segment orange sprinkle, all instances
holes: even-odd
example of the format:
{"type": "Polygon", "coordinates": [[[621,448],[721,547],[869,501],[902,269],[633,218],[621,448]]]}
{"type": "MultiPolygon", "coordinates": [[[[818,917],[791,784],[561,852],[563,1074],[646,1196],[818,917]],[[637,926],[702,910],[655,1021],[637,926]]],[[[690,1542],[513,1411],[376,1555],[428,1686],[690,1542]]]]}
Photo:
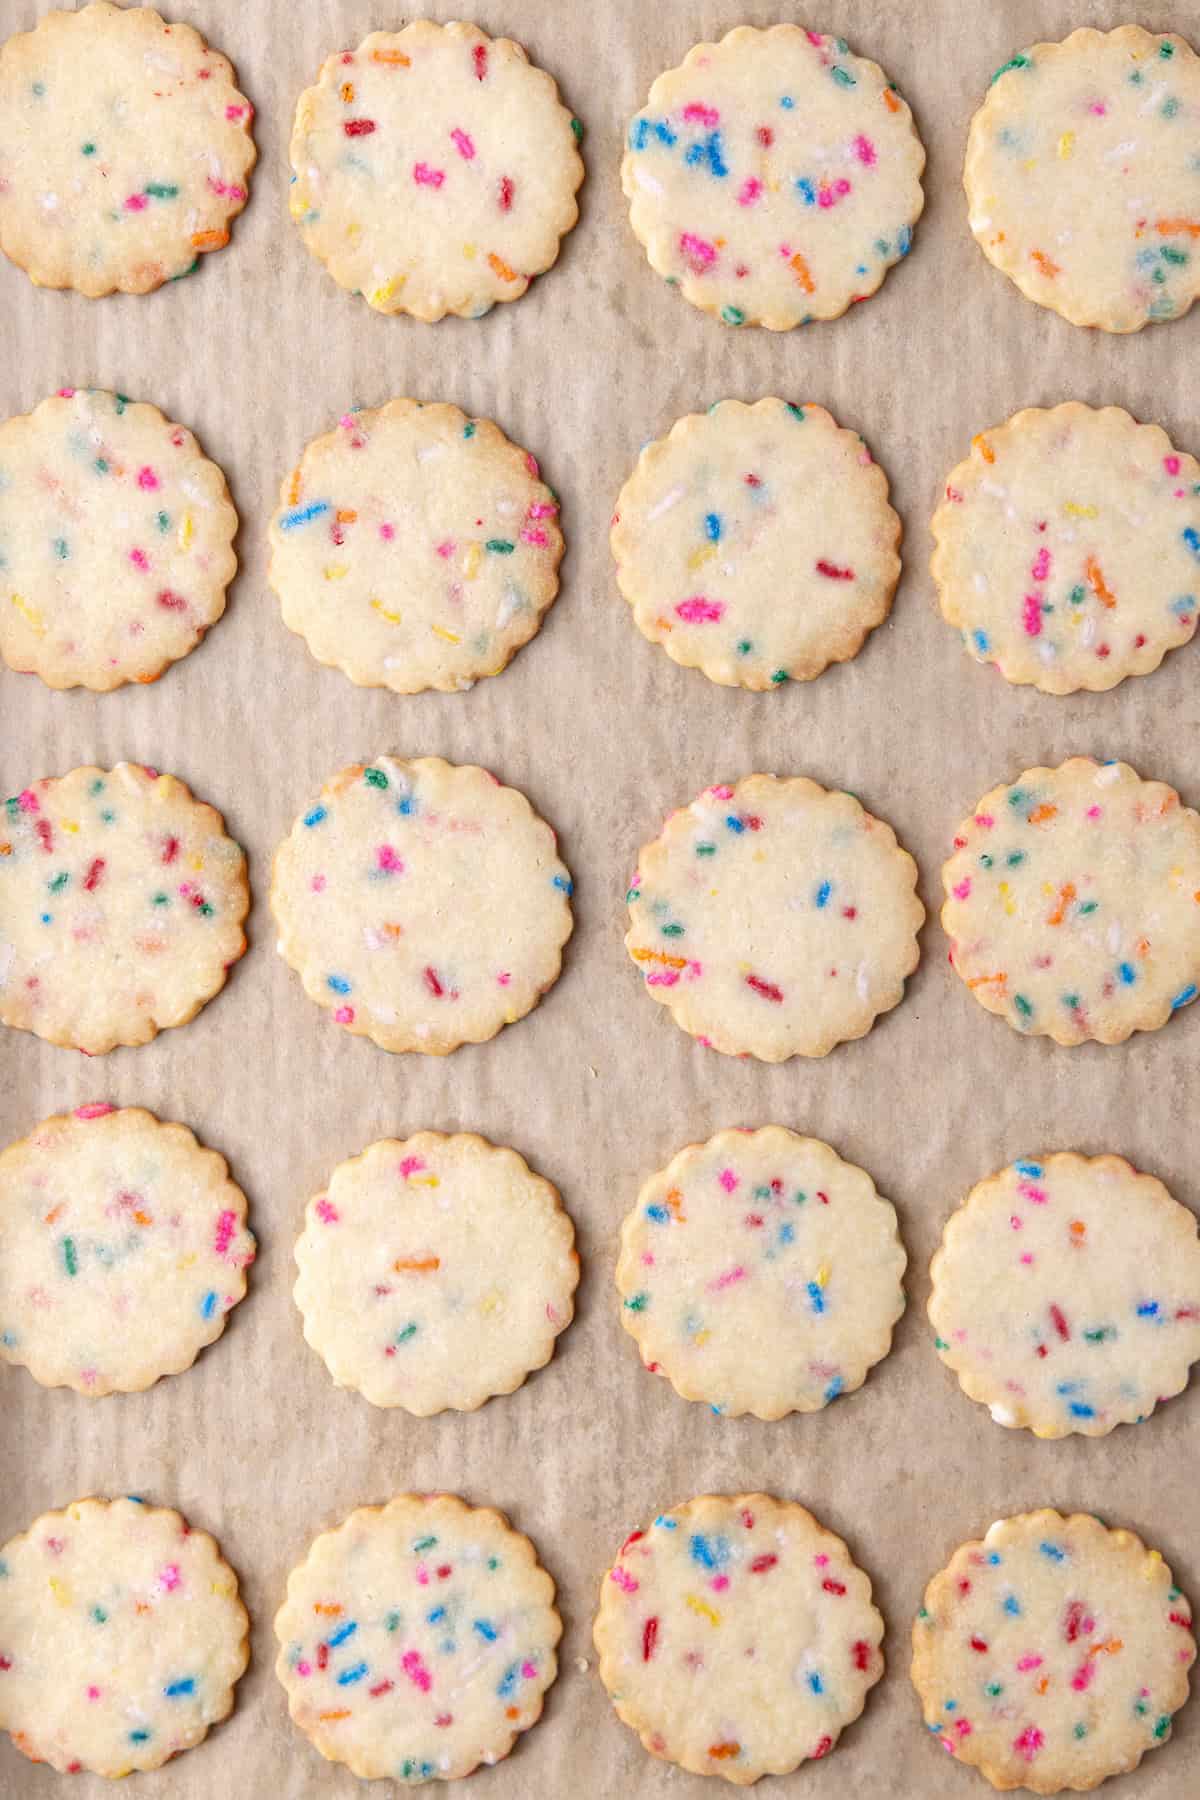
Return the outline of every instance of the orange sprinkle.
{"type": "Polygon", "coordinates": [[[357,512],[353,509],[338,509],[336,513],[336,519],[339,524],[353,523],[357,521],[357,512]]]}
{"type": "Polygon", "coordinates": [[[1089,555],[1085,563],[1085,573],[1087,581],[1093,592],[1106,608],[1113,608],[1116,604],[1116,597],[1108,587],[1095,557],[1089,555]]]}
{"type": "Polygon", "coordinates": [[[44,1216],[43,1222],[47,1224],[53,1224],[60,1216],[64,1208],[65,1203],[60,1203],[44,1216]]]}
{"type": "Polygon", "coordinates": [[[1036,1684],[1036,1689],[1039,1694],[1043,1695],[1047,1692],[1049,1685],[1049,1677],[1042,1676],[1036,1684]]]}
{"type": "Polygon", "coordinates": [[[1194,237],[1200,237],[1200,222],[1183,218],[1169,218],[1156,222],[1156,229],[1162,235],[1173,235],[1184,234],[1194,237]]]}
{"type": "Polygon", "coordinates": [[[488,264],[503,281],[514,282],[519,279],[518,275],[493,251],[488,257],[488,264]]]}
{"type": "Polygon", "coordinates": [[[1073,883],[1068,882],[1061,887],[1058,899],[1047,920],[1048,925],[1057,926],[1062,924],[1066,909],[1076,897],[1076,889],[1073,883]]]}
{"type": "Polygon", "coordinates": [[[355,98],[355,90],[352,83],[347,82],[342,84],[339,91],[341,100],[346,104],[352,103],[355,98]]]}
{"type": "Polygon", "coordinates": [[[333,1617],[340,1615],[343,1609],[340,1604],[314,1603],[313,1611],[319,1615],[333,1617]]]}
{"type": "Polygon", "coordinates": [[[411,58],[401,51],[393,49],[375,49],[370,52],[370,60],[374,63],[387,66],[400,67],[411,67],[411,58]]]}
{"type": "Polygon", "coordinates": [[[789,265],[794,272],[800,285],[804,292],[810,295],[815,292],[815,286],[807,263],[801,252],[797,252],[791,257],[789,265]]]}
{"type": "Polygon", "coordinates": [[[147,1603],[138,1600],[135,1604],[135,1610],[140,1615],[149,1614],[152,1610],[151,1606],[147,1603]]]}
{"type": "Polygon", "coordinates": [[[687,956],[668,956],[665,950],[631,950],[630,954],[635,962],[649,962],[664,963],[668,969],[687,969],[687,956]]]}
{"type": "MultiPolygon", "coordinates": [[[[6,856],[11,855],[13,851],[11,843],[6,841],[0,845],[0,855],[6,856]]],[[[1200,893],[1197,893],[1196,899],[1200,902],[1200,893]]]]}
{"type": "Polygon", "coordinates": [[[334,1709],[321,1712],[318,1716],[319,1722],[328,1722],[340,1720],[350,1716],[350,1709],[334,1709]]]}
{"type": "Polygon", "coordinates": [[[520,1708],[516,1706],[510,1706],[506,1708],[505,1715],[509,1720],[514,1720],[520,1717],[520,1708]]]}
{"type": "Polygon", "coordinates": [[[300,497],[300,469],[292,469],[292,479],[288,483],[288,506],[294,506],[300,497]]]}
{"type": "Polygon", "coordinates": [[[1086,1224],[1077,1219],[1071,1221],[1069,1227],[1071,1235],[1079,1241],[1086,1235],[1086,1224]]]}
{"type": "Polygon", "coordinates": [[[134,1214],[134,1219],[137,1224],[141,1226],[150,1226],[153,1222],[152,1216],[141,1210],[137,1210],[134,1214]]]}
{"type": "Polygon", "coordinates": [[[1148,954],[1150,950],[1150,941],[1144,937],[1140,937],[1135,947],[1136,953],[1140,959],[1144,959],[1148,954]]]}
{"type": "Polygon", "coordinates": [[[1006,971],[969,979],[966,985],[971,989],[991,983],[1005,984],[1007,980],[1006,971]]]}
{"type": "Polygon", "coordinates": [[[421,1258],[410,1257],[397,1259],[393,1264],[394,1272],[407,1272],[422,1273],[436,1271],[440,1266],[440,1259],[436,1256],[421,1258]]]}
{"type": "Polygon", "coordinates": [[[686,1222],[686,1216],[682,1209],[682,1203],[683,1197],[680,1189],[672,1187],[665,1197],[665,1205],[679,1223],[686,1222]]]}
{"type": "Polygon", "coordinates": [[[1040,824],[1047,823],[1057,815],[1058,808],[1050,803],[1043,803],[1033,809],[1028,816],[1028,822],[1032,824],[1040,824]]]}
{"type": "Polygon", "coordinates": [[[1061,268],[1043,251],[1036,249],[1030,252],[1032,259],[1037,265],[1042,274],[1049,278],[1054,277],[1061,272],[1061,268]]]}
{"type": "Polygon", "coordinates": [[[741,1748],[740,1742],[729,1740],[716,1743],[708,1748],[707,1754],[710,1758],[721,1760],[739,1756],[741,1748]]]}
{"type": "Polygon", "coordinates": [[[898,95],[891,88],[885,88],[882,95],[885,105],[891,113],[897,113],[900,109],[901,103],[898,95]]]}
{"type": "Polygon", "coordinates": [[[1092,1657],[1102,1653],[1111,1654],[1116,1654],[1122,1651],[1124,1647],[1122,1639],[1114,1638],[1104,1643],[1091,1646],[1089,1653],[1092,1657]]]}
{"type": "Polygon", "coordinates": [[[217,229],[194,233],[191,238],[191,246],[198,251],[206,251],[224,247],[229,241],[229,233],[222,229],[217,229]]]}
{"type": "Polygon", "coordinates": [[[986,463],[990,465],[995,463],[995,454],[986,438],[981,435],[978,435],[972,439],[972,447],[977,448],[986,463]]]}
{"type": "Polygon", "coordinates": [[[390,922],[386,922],[379,928],[387,938],[398,939],[404,935],[404,927],[399,924],[390,922]]]}

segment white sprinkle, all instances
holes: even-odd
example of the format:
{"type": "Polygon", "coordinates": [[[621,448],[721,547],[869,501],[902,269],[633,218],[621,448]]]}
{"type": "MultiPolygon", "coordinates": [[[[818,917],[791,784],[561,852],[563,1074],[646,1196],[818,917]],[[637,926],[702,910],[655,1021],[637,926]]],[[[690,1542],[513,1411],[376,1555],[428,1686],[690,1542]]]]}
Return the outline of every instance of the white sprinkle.
{"type": "Polygon", "coordinates": [[[640,187],[656,195],[663,193],[663,185],[644,168],[640,165],[635,168],[635,179],[640,187]]]}
{"type": "Polygon", "coordinates": [[[667,493],[650,511],[647,519],[652,522],[671,509],[683,498],[686,491],[684,485],[678,485],[667,493]]]}
{"type": "Polygon", "coordinates": [[[1118,161],[1137,150],[1137,140],[1126,140],[1104,154],[1104,161],[1109,162],[1118,161]]]}
{"type": "Polygon", "coordinates": [[[996,1402],[989,1407],[992,1419],[999,1425],[1011,1427],[1016,1425],[1016,1414],[1009,1408],[996,1402]]]}
{"type": "Polygon", "coordinates": [[[1094,785],[1105,787],[1111,785],[1119,779],[1121,774],[1120,764],[1112,763],[1104,766],[1097,770],[1094,779],[1094,785]]]}

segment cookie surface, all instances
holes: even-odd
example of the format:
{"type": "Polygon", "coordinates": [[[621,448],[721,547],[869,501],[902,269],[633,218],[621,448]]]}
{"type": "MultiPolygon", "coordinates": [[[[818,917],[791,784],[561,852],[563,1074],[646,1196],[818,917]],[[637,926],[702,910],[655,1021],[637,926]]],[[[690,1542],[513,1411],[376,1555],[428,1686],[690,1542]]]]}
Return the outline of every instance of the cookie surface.
{"type": "Polygon", "coordinates": [[[355,1388],[376,1406],[400,1407],[422,1418],[449,1408],[472,1411],[492,1396],[510,1393],[552,1357],[556,1337],[571,1321],[579,1272],[573,1226],[553,1185],[534,1173],[514,1150],[494,1146],[475,1134],[420,1133],[404,1141],[382,1140],[335,1169],[325,1192],[310,1202],[295,1254],[300,1273],[294,1291],[308,1343],[321,1355],[338,1386],[355,1388]]]}
{"type": "Polygon", "coordinates": [[[43,778],[6,801],[0,824],[0,1022],[91,1054],[148,1042],[159,1030],[185,1023],[224,985],[228,968],[246,949],[242,923],[250,905],[245,855],[224,830],[223,818],[174,777],[122,762],[110,770],[81,767],[60,778],[43,778]]]}
{"type": "Polygon", "coordinates": [[[560,241],[579,217],[575,196],[585,170],[576,145],[581,128],[561,102],[552,76],[530,63],[523,48],[509,39],[492,39],[472,24],[416,20],[397,33],[373,32],[358,48],[327,58],[316,85],[300,95],[289,152],[295,176],[289,206],[307,247],[342,287],[361,294],[373,309],[434,321],[449,313],[478,318],[498,302],[515,300],[557,259],[560,241]]]}
{"type": "Polygon", "coordinates": [[[659,76],[629,128],[621,176],[632,226],[653,268],[679,288],[686,300],[730,325],[758,324],[777,331],[842,314],[852,302],[874,293],[892,265],[906,254],[924,201],[920,180],[926,157],[907,105],[875,63],[851,53],[845,41],[788,24],[764,30],[738,26],[719,42],[694,45],[681,65],[659,76]]]}
{"type": "Polygon", "coordinates": [[[1124,334],[1186,313],[1200,291],[1198,195],[1194,147],[1200,124],[1200,60],[1184,38],[1128,25],[1108,33],[1082,27],[1060,43],[1041,43],[1013,56],[997,73],[970,127],[964,172],[971,230],[984,253],[1028,298],[1077,324],[1124,334]]]}
{"type": "Polygon", "coordinates": [[[776,1125],[754,1131],[728,1130],[679,1152],[665,1169],[647,1181],[623,1226],[616,1278],[622,1318],[648,1368],[665,1375],[683,1398],[707,1402],[723,1414],[777,1419],[792,1411],[810,1412],[861,1386],[870,1367],[888,1353],[893,1326],[905,1307],[902,1278],[906,1263],[894,1209],[863,1170],[841,1160],[829,1146],[776,1125]]]}
{"type": "Polygon", "coordinates": [[[981,1542],[965,1543],[929,1585],[913,1630],[912,1678],[923,1705],[926,1725],[950,1754],[975,1767],[998,1789],[1024,1788],[1040,1794],[1091,1789],[1112,1774],[1129,1771],[1170,1735],[1172,1716],[1188,1696],[1188,1670],[1196,1655],[1189,1607],[1161,1556],[1128,1530],[1107,1530],[1094,1516],[1041,1510],[996,1521],[981,1542]]]}
{"type": "Polygon", "coordinates": [[[919,955],[916,935],[925,915],[915,891],[918,869],[889,826],[867,813],[850,794],[825,790],[808,779],[755,774],[732,785],[715,785],[668,819],[659,838],[643,848],[627,897],[631,923],[625,942],[652,998],[667,1006],[682,1028],[716,1051],[777,1062],[795,1055],[823,1056],[839,1042],[865,1035],[878,1015],[898,1003],[919,955]]]}
{"type": "Polygon", "coordinates": [[[248,1662],[248,1617],[238,1595],[238,1581],[210,1534],[191,1528],[178,1512],[129,1499],[88,1498],[44,1516],[0,1550],[0,1726],[26,1756],[67,1774],[87,1770],[112,1778],[158,1767],[180,1752],[193,1747],[233,1708],[234,1688],[248,1662]]]}
{"type": "Polygon", "coordinates": [[[281,1650],[275,1667],[295,1722],[326,1759],[347,1764],[357,1776],[411,1782],[461,1777],[507,1756],[518,1735],[536,1722],[557,1669],[555,1648],[562,1633],[552,1579],[539,1564],[534,1546],[493,1509],[471,1508],[452,1495],[404,1495],[384,1506],[359,1508],[336,1529],[319,1536],[288,1580],[287,1598],[274,1623],[281,1650]]]}
{"type": "Polygon", "coordinates": [[[533,811],[527,799],[480,768],[429,757],[403,762],[384,756],[369,765],[352,765],[330,780],[276,853],[270,903],[280,931],[279,950],[317,1004],[332,1011],[334,1023],[389,1050],[444,1054],[466,1043],[482,1042],[529,1012],[560,974],[562,948],[572,930],[570,875],[556,854],[554,832],[533,811]]]}
{"type": "Polygon", "coordinates": [[[821,407],[766,398],[750,406],[732,399],[676,422],[667,438],[648,445],[619,497],[611,535],[618,582],[641,632],[683,666],[700,668],[714,682],[759,690],[817,676],[830,664],[855,656],[865,637],[888,614],[900,571],[900,520],[888,503],[888,483],[864,442],[821,407]]]}
{"type": "Polygon", "coordinates": [[[1027,1035],[1049,1035],[1059,1044],[1123,1042],[1133,1031],[1158,1029],[1176,1011],[1196,998],[1200,981],[1200,818],[1164,783],[1142,780],[1129,765],[1076,756],[1055,769],[1035,768],[986,794],[955,836],[953,853],[942,869],[946,899],[940,918],[951,943],[951,964],[981,1004],[1027,1035]]]}
{"type": "Polygon", "coordinates": [[[188,654],[220,616],[238,562],[231,546],[239,523],[221,469],[204,457],[191,431],[166,419],[155,407],[102,391],[64,388],[27,415],[0,424],[0,651],[12,668],[37,674],[51,687],[108,690],[131,681],[152,682],[168,664],[188,654]]]}
{"type": "Polygon", "coordinates": [[[145,293],[194,269],[201,255],[229,243],[229,221],[244,208],[256,150],[251,134],[252,106],[236,87],[233,67],[187,24],[165,21],[148,7],[121,7],[98,0],[76,12],[51,11],[30,32],[13,36],[0,48],[0,248],[40,286],[73,288],[92,298],[114,292],[145,293]]]}
{"type": "Polygon", "coordinates": [[[181,1372],[224,1331],[225,1316],[246,1292],[246,1268],[255,1257],[255,1240],[246,1227],[246,1197],[230,1179],[224,1157],[200,1146],[185,1125],[162,1122],[143,1110],[93,1102],[43,1121],[30,1136],[0,1151],[0,1360],[26,1367],[38,1382],[94,1395],[144,1390],[161,1376],[181,1372]]]}
{"type": "Polygon", "coordinates": [[[973,439],[971,456],[952,471],[932,525],[936,546],[931,565],[943,613],[977,661],[994,663],[1007,680],[1057,694],[1112,688],[1128,675],[1148,673],[1194,634],[1200,593],[1200,463],[1175,449],[1160,427],[1140,424],[1117,406],[1098,410],[1073,402],[1049,410],[1029,409],[973,439]]]}
{"type": "Polygon", "coordinates": [[[602,1679],[621,1720],[637,1732],[649,1753],[692,1771],[748,1786],[764,1774],[782,1774],[830,1752],[843,1728],[862,1713],[867,1693],[883,1673],[883,1620],[871,1601],[871,1582],[851,1560],[847,1547],[801,1506],[759,1493],[732,1497],[706,1494],[660,1515],[644,1530],[633,1531],[602,1584],[594,1632],[602,1679]]]}
{"type": "Polygon", "coordinates": [[[516,650],[533,636],[557,592],[557,568],[563,549],[557,503],[530,454],[511,443],[492,421],[470,419],[455,406],[395,399],[379,410],[345,414],[336,431],[312,441],[285,485],[271,528],[270,582],[281,598],[284,622],[305,639],[316,660],[339,668],[359,685],[388,687],[398,693],[469,688],[478,677],[500,673],[516,650]]]}

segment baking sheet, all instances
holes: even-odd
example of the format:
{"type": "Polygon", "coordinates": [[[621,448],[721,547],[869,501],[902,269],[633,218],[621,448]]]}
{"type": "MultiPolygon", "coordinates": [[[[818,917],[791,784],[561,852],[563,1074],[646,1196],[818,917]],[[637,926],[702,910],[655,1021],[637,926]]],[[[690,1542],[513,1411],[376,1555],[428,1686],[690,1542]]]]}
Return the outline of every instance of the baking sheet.
{"type": "MultiPolygon", "coordinates": [[[[1017,46],[1127,19],[1118,0],[830,0],[801,18],[880,61],[912,104],[930,157],[915,249],[874,298],[838,321],[783,335],[724,330],[654,277],[628,227],[618,174],[624,127],[654,78],[700,38],[796,15],[792,6],[700,0],[480,0],[470,15],[550,69],[585,125],[582,218],[559,263],[524,299],[477,322],[386,320],[339,290],[302,247],[286,216],[287,144],[295,99],[328,53],[409,17],[383,0],[180,0],[163,9],[204,29],[256,104],[260,162],[231,247],[153,297],[97,300],[39,291],[6,262],[0,269],[0,409],[25,412],[62,383],[117,388],[189,424],[227,473],[242,522],[230,610],[201,647],[153,687],[53,695],[34,678],[0,672],[1,791],[82,763],[137,759],[174,771],[222,811],[251,858],[251,948],[221,995],[188,1026],[94,1062],[13,1031],[0,1033],[0,1138],[21,1136],[45,1115],[99,1097],[183,1120],[231,1159],[261,1245],[247,1299],[194,1369],[143,1394],[91,1401],[0,1370],[0,1541],[81,1494],[138,1491],[214,1532],[240,1576],[253,1623],[253,1659],[233,1717],[196,1750],[132,1786],[164,1800],[323,1799],[361,1791],[292,1727],[273,1670],[272,1620],[289,1570],[317,1531],[398,1490],[444,1487],[507,1510],[558,1580],[566,1636],[545,1716],[507,1762],[471,1781],[490,1800],[716,1794],[717,1785],[653,1762],[614,1715],[596,1675],[590,1628],[597,1582],[626,1532],[693,1492],[764,1489],[802,1499],[849,1541],[887,1617],[889,1672],[827,1765],[766,1786],[776,1791],[934,1799],[989,1791],[927,1739],[907,1676],[909,1625],[928,1577],[996,1515],[1045,1504],[1094,1510],[1157,1544],[1192,1597],[1200,1600],[1199,1392],[1103,1439],[1045,1443],[997,1428],[937,1360],[924,1314],[928,1262],[946,1215],[977,1179],[1024,1152],[1119,1150],[1200,1207],[1189,1084],[1200,1042],[1200,1006],[1117,1049],[1022,1040],[972,1002],[947,966],[945,937],[931,920],[906,1000],[868,1035],[818,1063],[744,1064],[701,1049],[648,1001],[622,947],[626,876],[665,813],[711,783],[763,768],[849,788],[892,824],[918,860],[931,913],[953,827],[990,785],[1076,752],[1124,758],[1200,805],[1196,647],[1108,694],[1052,700],[969,661],[936,609],[927,572],[928,522],[945,475],[977,431],[1028,405],[1118,402],[1196,451],[1200,314],[1125,339],[1084,332],[1025,302],[973,245],[958,177],[967,122],[993,71],[1017,46]],[[481,762],[524,791],[555,828],[576,879],[576,928],[562,979],[535,1013],[488,1044],[442,1059],[394,1058],[335,1029],[276,955],[266,897],[272,850],[328,773],[384,750],[481,762]],[[265,585],[267,516],[302,445],[352,405],[401,395],[458,402],[534,451],[563,500],[564,588],[542,631],[504,674],[464,695],[395,698],[315,665],[265,585]],[[611,1277],[619,1225],[642,1180],[681,1146],[726,1125],[778,1121],[828,1140],[895,1200],[910,1255],[909,1306],[889,1356],[861,1391],[817,1415],[772,1424],[715,1417],[644,1373],[620,1321],[611,1277]],[[765,696],[720,689],[641,639],[614,584],[606,537],[613,500],[642,443],[717,398],[818,401],[868,437],[906,526],[905,573],[891,620],[850,664],[765,696]],[[561,1189],[577,1225],[584,1270],[577,1318],[547,1370],[477,1414],[415,1420],[337,1391],[301,1334],[290,1255],[305,1203],[337,1163],[380,1135],[471,1129],[518,1148],[561,1189]]],[[[1200,1792],[1200,1702],[1180,1713],[1172,1742],[1108,1791],[1171,1800],[1200,1792]]],[[[51,1794],[60,1778],[28,1764],[0,1742],[3,1800],[51,1794]]],[[[1145,23],[1198,34],[1195,3],[1159,0],[1145,23]]],[[[2,0],[3,29],[29,28],[47,0],[2,0]]],[[[79,1775],[74,1800],[110,1794],[101,1779],[79,1775]]],[[[435,0],[423,10],[442,20],[464,9],[435,0]]]]}

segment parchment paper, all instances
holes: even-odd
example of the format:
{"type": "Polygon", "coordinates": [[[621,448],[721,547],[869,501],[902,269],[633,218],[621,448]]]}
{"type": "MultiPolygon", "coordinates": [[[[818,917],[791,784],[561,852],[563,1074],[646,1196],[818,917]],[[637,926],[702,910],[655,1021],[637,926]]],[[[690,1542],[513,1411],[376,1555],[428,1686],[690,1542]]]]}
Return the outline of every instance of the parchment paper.
{"type": "MultiPolygon", "coordinates": [[[[798,17],[792,6],[749,0],[480,0],[467,16],[523,41],[585,123],[582,217],[559,262],[522,300],[476,322],[387,320],[340,290],[303,248],[285,212],[292,108],[327,54],[410,16],[384,0],[174,0],[162,10],[198,25],[231,58],[256,109],[260,162],[231,247],[155,296],[96,300],[35,290],[19,270],[0,265],[0,408],[23,413],[62,383],[117,388],[190,425],[227,473],[242,522],[231,608],[200,649],[150,687],[53,695],[33,677],[0,673],[3,792],[82,763],[135,759],[174,771],[222,811],[251,858],[251,948],[221,996],[185,1027],[94,1062],[17,1032],[0,1032],[3,1142],[52,1113],[98,1097],[183,1120],[231,1159],[261,1245],[247,1299],[194,1369],[141,1395],[89,1400],[0,1371],[0,1541],[81,1494],[137,1491],[214,1532],[240,1576],[253,1621],[253,1659],[232,1718],[195,1750],[130,1787],[165,1800],[324,1800],[361,1791],[292,1727],[274,1673],[273,1613],[313,1534],[401,1489],[447,1488],[502,1508],[534,1539],[561,1589],[562,1669],[542,1720],[505,1764],[471,1778],[482,1800],[718,1794],[718,1785],[653,1762],[614,1715],[597,1677],[589,1630],[598,1582],[625,1533],[694,1492],[764,1489],[800,1498],[849,1541],[887,1617],[889,1672],[828,1762],[766,1787],[857,1800],[985,1794],[927,1738],[907,1674],[910,1623],[928,1578],[997,1515],[1045,1504],[1094,1510],[1159,1546],[1193,1599],[1200,1602],[1200,1392],[1104,1439],[1046,1443],[996,1427],[938,1362],[924,1311],[928,1262],[946,1216],[976,1180],[1020,1154],[1065,1147],[1123,1153],[1200,1206],[1190,1089],[1200,1040],[1200,1006],[1116,1049],[1025,1041],[973,1003],[951,971],[935,918],[905,1001],[868,1035],[819,1062],[741,1063],[701,1049],[650,1002],[623,950],[624,888],[639,846],[703,786],[757,769],[806,775],[857,792],[917,856],[931,913],[953,828],[990,785],[1076,752],[1124,758],[1200,805],[1196,646],[1106,695],[1050,699],[973,664],[937,612],[927,571],[929,519],[946,473],[979,431],[1026,405],[1117,402],[1196,450],[1200,314],[1123,339],[1077,329],[1022,299],[970,239],[959,175],[967,123],[994,69],[1017,47],[1128,17],[1120,0],[835,0],[798,16],[881,62],[912,104],[930,159],[914,251],[874,298],[837,321],[782,335],[726,329],[690,308],[652,273],[628,226],[618,178],[624,126],[658,72],[736,24],[798,17]],[[553,825],[576,879],[576,929],[562,979],[535,1013],[488,1044],[443,1058],[392,1057],[335,1029],[276,955],[266,896],[272,851],[327,774],[384,750],[481,762],[524,791],[553,825]],[[504,675],[461,695],[399,699],[320,668],[284,626],[265,580],[265,529],[283,473],[348,406],[401,395],[456,401],[534,451],[563,500],[564,588],[542,631],[504,675]],[[726,1125],[778,1121],[821,1137],[868,1170],[897,1206],[910,1257],[909,1304],[891,1355],[858,1392],[817,1415],[772,1424],[719,1418],[642,1371],[611,1285],[617,1230],[643,1179],[681,1146],[726,1125]],[[718,688],[641,639],[614,584],[606,536],[615,496],[642,443],[723,396],[816,400],[868,437],[906,524],[905,573],[891,620],[850,664],[765,696],[718,688]],[[335,1164],[379,1136],[471,1128],[518,1149],[560,1187],[577,1224],[584,1271],[578,1316],[549,1368],[479,1413],[417,1420],[338,1391],[305,1341],[290,1293],[301,1210],[335,1164]]],[[[1172,1742],[1108,1792],[1175,1800],[1200,1793],[1200,1701],[1180,1713],[1172,1742]]],[[[4,1738],[0,1751],[3,1800],[51,1795],[60,1778],[26,1764],[4,1738]]],[[[1157,0],[1144,22],[1200,36],[1195,3],[1157,0]]],[[[3,30],[29,28],[48,0],[1,0],[3,30]]],[[[69,1785],[76,1800],[113,1791],[84,1774],[69,1785]]],[[[430,0],[432,17],[457,16],[456,0],[430,0]]]]}

